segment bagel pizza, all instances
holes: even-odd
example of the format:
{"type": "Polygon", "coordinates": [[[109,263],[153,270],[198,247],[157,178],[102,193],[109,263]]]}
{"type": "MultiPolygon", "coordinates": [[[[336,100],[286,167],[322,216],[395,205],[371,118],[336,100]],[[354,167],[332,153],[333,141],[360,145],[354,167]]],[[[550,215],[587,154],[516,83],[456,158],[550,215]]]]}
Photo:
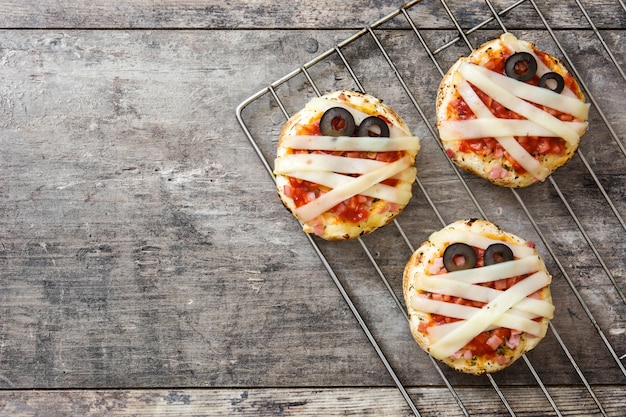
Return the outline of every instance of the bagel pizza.
{"type": "Polygon", "coordinates": [[[538,344],[546,334],[548,324],[554,313],[550,289],[551,277],[533,244],[502,230],[494,224],[484,220],[472,219],[457,221],[430,235],[429,239],[417,249],[406,264],[403,277],[403,293],[408,312],[410,331],[421,348],[437,359],[459,371],[476,375],[495,372],[507,367],[538,344]]]}
{"type": "Polygon", "coordinates": [[[304,231],[328,240],[347,240],[362,236],[388,223],[406,207],[412,195],[412,185],[416,177],[415,159],[420,147],[419,139],[411,134],[405,122],[389,107],[373,96],[355,91],[340,90],[312,99],[286,122],[280,134],[274,168],[277,189],[282,202],[301,223],[304,231]]]}
{"type": "Polygon", "coordinates": [[[467,57],[460,58],[443,77],[438,90],[436,102],[437,125],[441,142],[446,153],[458,166],[488,180],[494,184],[507,187],[525,187],[544,180],[553,172],[571,159],[578,148],[581,136],[586,132],[589,106],[576,80],[561,61],[548,53],[540,51],[532,44],[518,39],[510,33],[505,33],[497,39],[487,42],[475,50],[467,57]]]}

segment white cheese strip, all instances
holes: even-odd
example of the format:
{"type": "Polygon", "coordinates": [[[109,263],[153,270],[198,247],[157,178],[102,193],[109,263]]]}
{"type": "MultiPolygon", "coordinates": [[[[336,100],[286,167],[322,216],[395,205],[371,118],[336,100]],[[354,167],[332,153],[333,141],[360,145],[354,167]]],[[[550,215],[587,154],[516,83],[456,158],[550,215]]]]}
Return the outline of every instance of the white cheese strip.
{"type": "MultiPolygon", "coordinates": [[[[322,112],[322,113],[331,108],[336,107],[340,107],[349,111],[355,119],[355,125],[360,125],[363,120],[371,115],[355,108],[343,102],[328,99],[320,97],[315,97],[308,102],[304,107],[312,110],[322,112]]],[[[411,136],[410,132],[404,130],[394,125],[388,125],[390,130],[390,137],[411,136]]]]}
{"type": "Polygon", "coordinates": [[[496,281],[502,279],[528,274],[538,271],[541,266],[542,262],[539,256],[535,255],[524,258],[495,264],[479,268],[475,268],[450,272],[437,276],[441,276],[451,280],[473,284],[496,281]]]}
{"type": "Polygon", "coordinates": [[[275,159],[274,174],[281,175],[294,171],[324,171],[341,173],[346,174],[363,174],[382,167],[386,165],[386,162],[360,158],[354,158],[323,154],[288,154],[275,159]]]}
{"type": "MultiPolygon", "coordinates": [[[[549,175],[551,171],[546,168],[522,147],[513,136],[504,136],[496,139],[499,143],[511,156],[519,164],[528,172],[540,181],[544,181],[549,175]]],[[[477,117],[484,118],[486,122],[497,123],[506,119],[498,119],[489,109],[478,96],[466,80],[461,79],[457,84],[457,88],[463,99],[477,117]]],[[[532,121],[528,122],[536,126],[532,121]]]]}
{"type": "MultiPolygon", "coordinates": [[[[284,175],[302,179],[324,185],[328,185],[324,182],[324,183],[313,181],[306,178],[313,178],[312,175],[319,175],[325,181],[335,181],[333,180],[326,180],[324,179],[326,174],[343,175],[324,171],[290,171],[283,174],[284,175]]],[[[417,170],[415,167],[409,167],[397,174],[390,178],[394,179],[411,184],[415,181],[417,170]]],[[[355,178],[350,176],[342,176],[345,178],[355,178]]]]}
{"type": "MultiPolygon", "coordinates": [[[[441,121],[438,125],[440,136],[442,140],[447,141],[484,138],[489,137],[497,138],[511,136],[528,136],[551,137],[557,136],[551,131],[546,129],[527,119],[501,119],[495,118],[486,118],[463,120],[459,120],[441,121]]],[[[584,134],[587,126],[587,122],[564,122],[580,135],[584,134]]]]}
{"type": "MultiPolygon", "coordinates": [[[[478,88],[504,106],[546,128],[573,145],[579,143],[579,136],[576,132],[563,122],[550,114],[528,102],[521,99],[507,90],[507,88],[495,83],[493,77],[483,74],[482,67],[464,62],[459,66],[459,72],[465,79],[473,84],[478,88]]],[[[485,70],[492,74],[498,75],[494,72],[485,70]]],[[[520,83],[521,85],[528,86],[528,84],[520,83]]]]}
{"type": "MultiPolygon", "coordinates": [[[[384,200],[390,202],[399,203],[408,201],[412,195],[411,191],[411,187],[409,183],[401,184],[395,187],[383,184],[376,184],[361,192],[359,194],[370,197],[384,200]]],[[[355,180],[356,178],[350,176],[328,172],[303,171],[287,172],[288,176],[308,181],[331,188],[335,188],[355,180]]],[[[399,176],[405,172],[415,172],[415,167],[406,169],[396,176],[399,176]]],[[[413,174],[413,179],[415,179],[415,174],[413,174]]]]}
{"type": "Polygon", "coordinates": [[[540,271],[519,282],[505,291],[497,298],[482,308],[473,316],[469,319],[465,321],[463,325],[451,332],[435,343],[430,346],[429,351],[436,358],[445,358],[453,354],[464,346],[476,336],[482,332],[495,322],[514,305],[527,296],[550,284],[550,278],[545,272],[540,271]]]}
{"type": "MultiPolygon", "coordinates": [[[[440,339],[455,331],[462,331],[461,328],[472,318],[481,313],[482,309],[474,307],[430,299],[424,297],[416,296],[411,299],[411,305],[413,309],[432,314],[437,314],[457,319],[462,319],[461,324],[451,328],[445,327],[435,330],[438,326],[429,328],[428,334],[436,336],[430,341],[434,343],[440,339]]],[[[540,323],[532,320],[528,317],[513,310],[509,310],[504,312],[497,318],[487,324],[485,328],[473,334],[471,338],[457,349],[459,349],[483,331],[492,328],[503,327],[529,333],[539,337],[544,335],[544,326],[540,323]]]]}
{"type": "MultiPolygon", "coordinates": [[[[416,289],[428,292],[459,297],[464,299],[487,303],[492,301],[504,292],[493,288],[465,283],[447,278],[448,274],[442,274],[435,276],[422,276],[416,283],[416,289]]],[[[549,318],[553,318],[554,310],[554,305],[547,301],[530,298],[526,298],[515,305],[515,309],[528,313],[534,317],[540,316],[549,318]]]]}
{"type": "Polygon", "coordinates": [[[402,158],[360,176],[351,181],[340,186],[326,193],[304,205],[296,209],[297,216],[302,222],[306,222],[329,210],[341,202],[368,189],[374,185],[399,173],[411,165],[411,159],[408,155],[402,158]]]}
{"type": "MultiPolygon", "coordinates": [[[[540,77],[547,73],[553,71],[548,67],[547,67],[531,47],[528,46],[528,43],[518,40],[512,33],[508,32],[503,34],[501,38],[505,45],[506,45],[515,52],[526,52],[532,55],[535,59],[537,63],[537,71],[536,75],[540,77]]],[[[577,98],[576,94],[572,90],[565,86],[561,94],[571,97],[577,98]]]]}
{"type": "Polygon", "coordinates": [[[446,246],[450,243],[464,243],[478,248],[485,249],[490,245],[496,243],[506,244],[512,251],[515,258],[523,258],[535,255],[535,249],[525,245],[518,245],[503,241],[490,238],[477,233],[474,233],[463,230],[451,230],[445,229],[433,233],[429,239],[437,246],[446,246]]]}
{"type": "MultiPolygon", "coordinates": [[[[463,325],[464,321],[454,321],[456,322],[447,323],[439,325],[431,326],[427,328],[427,332],[431,342],[435,342],[439,340],[443,337],[459,327],[463,325]]],[[[489,327],[495,327],[494,325],[489,327]]]]}
{"type": "MultiPolygon", "coordinates": [[[[480,74],[511,94],[520,98],[572,115],[581,120],[587,120],[589,111],[590,104],[582,101],[578,99],[557,93],[549,89],[529,84],[490,70],[484,67],[473,64],[466,63],[462,63],[460,71],[463,76],[471,82],[473,82],[465,76],[468,72],[465,67],[473,67],[473,71],[480,74]]],[[[488,94],[495,100],[501,103],[499,96],[488,94]]]]}
{"type": "MultiPolygon", "coordinates": [[[[333,172],[323,171],[291,171],[284,174],[289,177],[299,178],[308,181],[334,188],[339,184],[339,179],[343,181],[349,179],[353,181],[354,177],[348,175],[338,174],[333,172]],[[314,181],[314,179],[318,179],[318,181],[314,181]]],[[[417,168],[413,167],[409,167],[390,178],[392,179],[408,183],[410,185],[415,181],[415,177],[417,173],[417,168]]]]}
{"type": "Polygon", "coordinates": [[[287,136],[283,138],[283,146],[291,149],[314,150],[337,151],[352,151],[375,152],[400,151],[404,150],[415,153],[419,150],[419,139],[414,136],[403,136],[391,138],[379,137],[349,137],[317,136],[300,135],[296,136],[287,136]]]}

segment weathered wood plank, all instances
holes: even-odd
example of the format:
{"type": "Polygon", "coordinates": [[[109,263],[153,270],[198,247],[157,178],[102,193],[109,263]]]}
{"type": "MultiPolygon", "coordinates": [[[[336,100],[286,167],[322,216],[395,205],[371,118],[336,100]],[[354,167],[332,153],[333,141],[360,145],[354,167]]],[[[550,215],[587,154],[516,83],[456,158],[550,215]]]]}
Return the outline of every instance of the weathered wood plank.
{"type": "MultiPolygon", "coordinates": [[[[290,41],[294,32],[163,32],[121,31],[24,32],[4,31],[3,72],[9,83],[3,87],[2,219],[3,263],[2,319],[3,323],[2,367],[4,387],[136,387],[201,384],[211,386],[250,385],[390,385],[385,372],[296,225],[274,197],[273,187],[232,118],[233,109],[249,92],[261,87],[258,74],[281,75],[315,54],[290,41]],[[250,59],[244,63],[229,52],[231,43],[244,44],[253,35],[256,41],[243,51],[250,59]]],[[[429,362],[411,340],[398,309],[389,300],[357,245],[347,242],[338,252],[335,245],[323,245],[403,379],[417,385],[442,383],[434,373],[418,372],[429,362]],[[406,366],[402,358],[416,358],[406,366]]],[[[469,202],[458,204],[463,195],[457,178],[419,120],[415,118],[392,75],[376,57],[362,60],[356,50],[373,47],[367,38],[344,51],[367,87],[396,107],[425,138],[419,174],[447,221],[476,214],[469,202]]],[[[561,255],[571,260],[564,263],[578,283],[591,276],[595,286],[580,288],[620,353],[625,350],[620,333],[623,304],[605,312],[597,297],[614,297],[611,287],[605,282],[590,251],[573,249],[570,227],[554,228],[568,217],[546,183],[523,194],[541,220],[548,200],[551,216],[540,223],[561,255]]],[[[590,378],[597,383],[617,382],[621,377],[609,360],[596,361],[597,353],[579,344],[581,327],[594,346],[602,346],[561,279],[554,285],[559,311],[557,325],[590,378]]],[[[399,275],[408,253],[392,228],[367,237],[396,293],[400,295],[399,275]]],[[[498,208],[485,204],[489,216],[524,236],[528,225],[508,192],[470,178],[471,187],[489,199],[498,196],[498,208]]],[[[415,202],[400,219],[415,246],[440,225],[424,200],[415,202]]],[[[567,361],[545,359],[563,355],[554,340],[547,340],[533,357],[549,382],[577,381],[567,361]]],[[[285,118],[274,107],[259,108],[250,116],[261,134],[276,135],[285,118]]],[[[350,87],[350,78],[326,74],[323,63],[316,79],[333,82],[324,88],[350,87]]],[[[278,90],[279,94],[302,101],[305,87],[296,80],[278,90]]],[[[621,245],[603,251],[618,275],[625,247],[621,245]]],[[[317,45],[329,47],[338,35],[333,31],[315,34],[317,45]]],[[[407,34],[391,32],[383,38],[395,56],[394,39],[406,39],[407,34]]],[[[454,382],[485,385],[485,380],[452,375],[454,382]]],[[[413,89],[430,91],[436,83],[416,83],[413,89]]],[[[596,236],[605,244],[612,228],[596,236]]],[[[597,167],[607,157],[597,151],[597,167]]],[[[409,72],[409,62],[399,61],[399,66],[409,72]]],[[[521,381],[533,383],[528,374],[521,381]]]]}
{"type": "MultiPolygon", "coordinates": [[[[279,412],[285,415],[409,415],[406,405],[310,247],[276,197],[273,186],[235,121],[233,109],[246,97],[401,5],[388,2],[294,2],[282,7],[262,1],[219,3],[198,0],[93,4],[83,0],[70,3],[7,0],[0,5],[0,142],[0,415],[260,415],[279,412]],[[281,390],[249,387],[296,387],[281,390]]],[[[506,228],[535,241],[543,254],[552,247],[558,258],[546,257],[555,277],[556,328],[609,416],[624,413],[624,378],[563,276],[567,273],[618,355],[626,353],[624,327],[625,307],[549,182],[520,192],[547,240],[543,243],[510,192],[463,174],[488,217],[506,228]]],[[[418,163],[420,180],[445,221],[479,215],[424,122],[433,123],[434,95],[440,76],[401,17],[376,31],[427,117],[422,120],[368,35],[343,50],[365,89],[383,98],[401,113],[423,141],[418,163]]],[[[457,405],[425,354],[412,341],[399,307],[392,300],[357,242],[320,245],[398,374],[425,415],[459,415],[457,405]]],[[[622,80],[574,2],[537,2],[621,140],[626,136],[622,80]]],[[[554,176],[621,288],[625,288],[626,239],[579,158],[554,176]]],[[[555,336],[551,334],[529,357],[564,415],[599,414],[555,336]]],[[[596,109],[581,149],[622,215],[626,216],[625,163],[596,109]]],[[[550,414],[550,407],[523,361],[494,377],[518,415],[550,414]]],[[[364,239],[395,294],[401,298],[400,275],[409,250],[392,225],[364,239]]],[[[486,379],[470,377],[444,369],[471,414],[506,415],[506,410],[486,379]]],[[[624,35],[626,14],[616,1],[583,1],[621,65],[626,62],[624,35]]],[[[408,12],[433,50],[457,34],[438,1],[426,0],[408,12]]],[[[263,99],[246,109],[245,117],[270,157],[285,116],[272,99],[263,99]]],[[[415,247],[441,224],[417,185],[412,203],[399,220],[415,247]]],[[[507,28],[551,51],[555,48],[527,1],[502,19],[507,28]]],[[[320,91],[357,87],[339,59],[332,57],[309,70],[320,91]]],[[[276,89],[290,113],[297,110],[314,92],[301,75],[276,89]]],[[[465,29],[490,17],[484,2],[453,2],[450,8],[465,29]]],[[[468,49],[461,41],[436,57],[443,70],[468,49]]],[[[475,45],[500,32],[492,29],[468,36],[475,45]]],[[[500,9],[513,2],[495,2],[500,9]]]]}
{"type": "Polygon", "coordinates": [[[360,367],[364,374],[344,372],[348,385],[360,384],[365,373],[372,384],[385,374],[314,254],[275,196],[274,189],[234,120],[234,108],[250,92],[260,87],[258,73],[280,75],[312,53],[283,43],[293,35],[255,34],[251,32],[24,32],[4,31],[3,58],[3,102],[1,184],[2,291],[0,295],[2,330],[2,387],[80,387],[184,385],[197,384],[215,386],[286,383],[327,384],[336,380],[326,372],[330,363],[360,367]],[[243,53],[256,58],[246,63],[230,52],[232,43],[248,45],[243,53]]]}
{"type": "MultiPolygon", "coordinates": [[[[107,390],[72,391],[0,391],[0,412],[4,415],[31,417],[42,415],[41,410],[48,417],[75,415],[87,417],[149,416],[154,417],[181,416],[246,416],[273,415],[288,416],[316,415],[329,417],[350,415],[369,416],[409,416],[413,414],[398,391],[392,388],[352,388],[332,389],[324,388],[282,389],[241,388],[237,389],[107,390]]],[[[462,415],[462,411],[446,388],[410,388],[409,392],[422,416],[434,416],[445,417],[462,415]]],[[[562,416],[600,416],[601,412],[586,390],[567,387],[549,387],[550,395],[562,416]]],[[[513,390],[504,389],[504,395],[517,416],[536,417],[539,410],[547,410],[540,415],[555,415],[543,393],[538,388],[526,387],[517,387],[513,390]]],[[[506,416],[510,415],[498,397],[488,389],[474,388],[458,388],[457,393],[463,400],[463,405],[471,415],[506,416]]],[[[621,416],[626,398],[623,387],[603,386],[594,391],[607,416],[621,416]]]]}
{"type": "MultiPolygon", "coordinates": [[[[5,0],[0,5],[0,28],[96,29],[125,28],[144,29],[154,28],[165,29],[247,29],[251,28],[268,29],[298,28],[305,29],[360,29],[395,11],[405,4],[401,1],[392,1],[371,0],[366,2],[353,0],[338,2],[324,0],[314,1],[294,0],[288,3],[268,5],[264,0],[220,2],[205,0],[167,0],[156,3],[148,0],[136,0],[128,2],[105,2],[97,4],[87,0],[60,2],[29,0],[5,0]]],[[[558,2],[537,1],[539,9],[553,28],[588,28],[589,24],[576,3],[572,0],[558,2]]],[[[626,16],[618,2],[607,0],[580,2],[598,27],[608,29],[624,27],[626,16]]],[[[410,11],[420,27],[426,29],[454,28],[453,22],[443,9],[440,2],[435,0],[423,0],[410,11]]],[[[462,27],[468,29],[492,17],[490,9],[484,1],[477,0],[465,1],[454,0],[448,2],[449,8],[462,27]]],[[[535,10],[528,1],[516,7],[516,1],[505,0],[492,3],[499,13],[515,6],[517,10],[515,17],[505,15],[503,19],[506,25],[513,29],[541,27],[535,10]]],[[[397,26],[407,27],[406,23],[398,21],[397,26]]]]}

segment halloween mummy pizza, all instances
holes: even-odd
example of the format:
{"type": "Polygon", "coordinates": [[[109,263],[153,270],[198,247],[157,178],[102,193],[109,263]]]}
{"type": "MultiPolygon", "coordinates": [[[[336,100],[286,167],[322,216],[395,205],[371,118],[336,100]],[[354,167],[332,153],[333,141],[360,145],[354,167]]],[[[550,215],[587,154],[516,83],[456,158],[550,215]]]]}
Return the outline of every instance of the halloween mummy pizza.
{"type": "Polygon", "coordinates": [[[413,254],[405,267],[403,279],[403,292],[409,316],[410,331],[419,346],[435,358],[460,371],[477,375],[498,371],[510,365],[524,353],[534,348],[546,334],[548,324],[554,313],[550,289],[551,277],[533,244],[503,230],[489,221],[473,219],[457,221],[434,233],[413,254]]]}
{"type": "Polygon", "coordinates": [[[416,177],[415,158],[419,149],[419,139],[411,134],[405,122],[389,107],[373,96],[357,92],[342,90],[314,98],[287,121],[280,134],[274,167],[277,189],[283,203],[301,223],[306,233],[312,233],[328,240],[344,240],[356,238],[388,223],[400,213],[408,203],[412,194],[412,185],[416,177]]]}
{"type": "Polygon", "coordinates": [[[572,158],[579,145],[580,137],[586,132],[589,107],[574,77],[558,59],[537,49],[534,45],[518,39],[510,33],[505,33],[500,38],[487,42],[466,57],[461,58],[451,67],[442,80],[437,95],[437,123],[440,139],[447,154],[457,165],[486,179],[497,185],[509,187],[524,187],[545,179],[553,172],[572,158]]]}

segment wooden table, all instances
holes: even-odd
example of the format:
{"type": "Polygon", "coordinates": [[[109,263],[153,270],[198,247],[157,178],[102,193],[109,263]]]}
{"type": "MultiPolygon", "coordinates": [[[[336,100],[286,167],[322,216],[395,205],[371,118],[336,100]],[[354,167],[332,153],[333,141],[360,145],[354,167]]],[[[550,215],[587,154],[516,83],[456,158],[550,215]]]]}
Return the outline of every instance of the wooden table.
{"type": "MultiPolygon", "coordinates": [[[[590,129],[578,155],[548,181],[517,192],[495,187],[452,168],[433,137],[434,93],[441,77],[410,22],[432,52],[459,35],[441,2],[425,0],[401,14],[341,48],[358,81],[346,70],[336,52],[300,73],[299,68],[403,5],[402,1],[295,1],[282,5],[271,1],[137,0],[123,2],[3,0],[0,9],[0,416],[409,415],[413,413],[364,331],[366,327],[422,415],[521,415],[595,415],[625,415],[626,304],[619,294],[626,288],[626,233],[620,219],[626,218],[626,119],[624,108],[626,53],[626,11],[622,0],[582,0],[586,17],[576,1],[536,2],[547,22],[538,17],[532,2],[493,2],[496,11],[513,8],[500,19],[505,28],[563,58],[545,25],[551,28],[593,101],[590,129]],[[466,217],[487,217],[504,228],[536,242],[554,276],[553,291],[557,312],[547,338],[526,358],[491,378],[462,375],[436,366],[412,341],[405,319],[379,274],[401,300],[401,271],[412,250],[443,224],[466,217]],[[277,198],[272,182],[235,115],[239,103],[260,92],[240,113],[246,129],[269,156],[286,115],[267,88],[270,84],[289,115],[318,91],[360,87],[380,97],[402,114],[422,141],[413,200],[397,222],[359,241],[328,244],[314,239],[360,316],[360,324],[311,244],[277,198]],[[375,40],[388,52],[397,73],[387,64],[375,40]],[[288,81],[271,84],[294,71],[299,73],[288,81]]],[[[463,29],[481,27],[467,36],[474,46],[503,32],[498,22],[480,23],[491,16],[488,4],[472,0],[451,2],[449,7],[463,29]]],[[[435,55],[442,71],[470,49],[462,39],[435,55]]]]}

